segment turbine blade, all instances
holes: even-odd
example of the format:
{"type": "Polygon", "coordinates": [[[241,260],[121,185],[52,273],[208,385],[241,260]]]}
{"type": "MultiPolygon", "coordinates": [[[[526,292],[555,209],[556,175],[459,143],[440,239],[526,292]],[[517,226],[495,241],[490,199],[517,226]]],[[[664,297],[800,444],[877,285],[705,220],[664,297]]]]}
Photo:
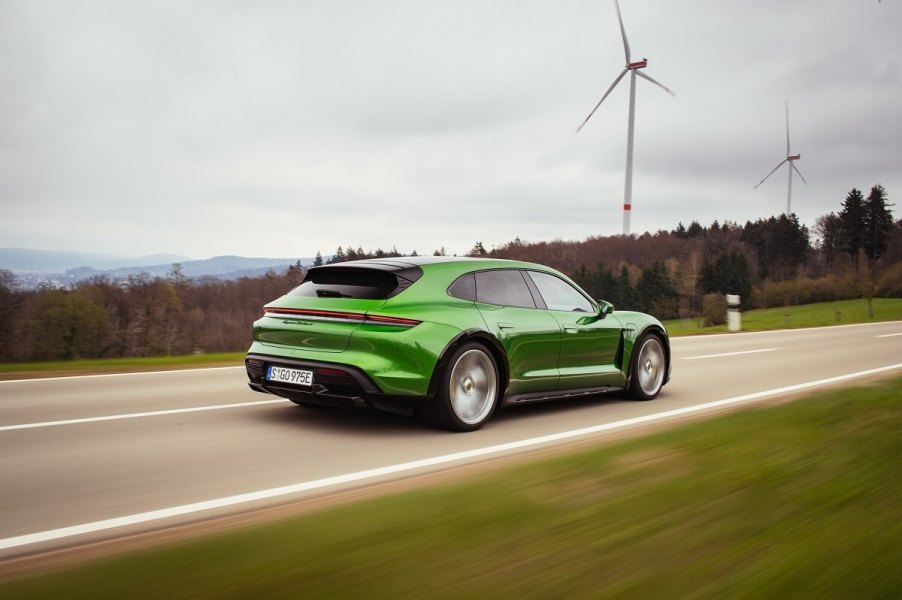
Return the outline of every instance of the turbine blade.
{"type": "Polygon", "coordinates": [[[790,140],[789,123],[789,119],[788,102],[786,102],[786,137],[787,143],[786,148],[787,156],[791,155],[790,154],[790,140]]]}
{"type": "Polygon", "coordinates": [[[628,71],[628,69],[624,69],[618,77],[614,81],[596,105],[575,132],[577,133],[581,130],[603,102],[628,71]]]}
{"type": "Polygon", "coordinates": [[[798,175],[799,175],[803,182],[807,185],[807,182],[804,177],[792,161],[791,163],[792,169],[794,169],[798,175]]]}
{"type": "Polygon", "coordinates": [[[629,64],[631,60],[631,54],[630,49],[621,14],[619,6],[618,0],[614,0],[620,26],[624,46],[626,63],[629,64]]]}
{"type": "Polygon", "coordinates": [[[757,189],[761,184],[775,172],[785,163],[789,160],[785,159],[782,161],[757,184],[753,189],[757,189]]]}
{"type": "Polygon", "coordinates": [[[662,84],[646,74],[642,71],[636,70],[635,73],[639,76],[656,85],[671,95],[675,97],[675,93],[671,90],[662,84]]]}

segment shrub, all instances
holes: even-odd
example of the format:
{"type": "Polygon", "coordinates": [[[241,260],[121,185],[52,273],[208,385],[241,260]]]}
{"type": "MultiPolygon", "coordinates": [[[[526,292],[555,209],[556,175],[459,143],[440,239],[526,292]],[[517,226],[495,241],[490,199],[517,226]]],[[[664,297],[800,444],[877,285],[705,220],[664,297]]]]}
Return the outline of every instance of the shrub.
{"type": "Polygon", "coordinates": [[[890,267],[879,279],[877,286],[877,295],[880,297],[902,298],[902,261],[890,267]]]}
{"type": "Polygon", "coordinates": [[[702,308],[705,326],[721,325],[726,323],[727,307],[726,298],[723,294],[713,293],[704,295],[702,303],[702,308]]]}

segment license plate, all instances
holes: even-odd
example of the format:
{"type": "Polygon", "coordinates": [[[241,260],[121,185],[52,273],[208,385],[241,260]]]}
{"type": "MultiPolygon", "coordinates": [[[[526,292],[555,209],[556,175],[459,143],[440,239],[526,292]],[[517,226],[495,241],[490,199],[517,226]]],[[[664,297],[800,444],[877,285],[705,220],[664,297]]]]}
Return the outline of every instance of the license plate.
{"type": "Polygon", "coordinates": [[[267,380],[294,384],[298,385],[311,386],[313,378],[313,372],[311,371],[273,366],[269,366],[267,372],[267,380]]]}

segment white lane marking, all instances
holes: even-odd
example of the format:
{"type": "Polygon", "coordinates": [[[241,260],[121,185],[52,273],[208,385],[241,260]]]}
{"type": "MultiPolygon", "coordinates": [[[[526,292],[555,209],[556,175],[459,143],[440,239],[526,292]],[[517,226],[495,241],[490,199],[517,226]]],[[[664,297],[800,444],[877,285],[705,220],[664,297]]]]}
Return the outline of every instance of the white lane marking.
{"type": "Polygon", "coordinates": [[[902,332],[898,333],[895,333],[879,335],[875,336],[878,338],[885,338],[897,336],[902,336],[902,332]]]}
{"type": "Polygon", "coordinates": [[[187,373],[194,373],[208,371],[239,369],[245,370],[245,366],[240,366],[212,367],[201,367],[180,369],[138,372],[113,373],[101,374],[79,375],[62,375],[54,377],[33,378],[19,379],[0,380],[0,385],[4,384],[37,382],[58,381],[85,379],[108,377],[123,377],[143,375],[149,375],[187,373]]]}
{"type": "Polygon", "coordinates": [[[271,404],[285,401],[281,399],[275,399],[249,402],[215,405],[137,413],[130,413],[114,415],[45,422],[29,423],[13,425],[0,426],[0,432],[5,431],[67,425],[147,417],[197,412],[271,404]]]}
{"type": "Polygon", "coordinates": [[[263,490],[82,524],[1,539],[0,550],[13,548],[85,534],[237,505],[377,478],[455,462],[533,447],[578,437],[720,408],[726,406],[752,402],[783,394],[791,393],[882,373],[902,369],[902,362],[891,365],[773,389],[633,418],[496,445],[309,481],[263,490]]]}
{"type": "Polygon", "coordinates": [[[705,355],[686,357],[682,360],[690,360],[714,358],[749,354],[767,352],[778,350],[778,348],[768,348],[764,349],[759,349],[753,350],[724,353],[705,355]]]}

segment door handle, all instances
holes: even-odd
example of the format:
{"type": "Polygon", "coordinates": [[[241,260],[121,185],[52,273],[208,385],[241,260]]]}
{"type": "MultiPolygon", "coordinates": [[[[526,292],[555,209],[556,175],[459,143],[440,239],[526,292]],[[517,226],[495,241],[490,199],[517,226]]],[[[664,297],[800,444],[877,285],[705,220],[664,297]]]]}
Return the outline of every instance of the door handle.
{"type": "Polygon", "coordinates": [[[511,323],[503,322],[498,322],[497,324],[498,328],[502,330],[515,328],[515,325],[511,323]]]}
{"type": "Polygon", "coordinates": [[[578,325],[572,324],[564,324],[562,327],[566,333],[577,333],[579,329],[578,325]]]}

